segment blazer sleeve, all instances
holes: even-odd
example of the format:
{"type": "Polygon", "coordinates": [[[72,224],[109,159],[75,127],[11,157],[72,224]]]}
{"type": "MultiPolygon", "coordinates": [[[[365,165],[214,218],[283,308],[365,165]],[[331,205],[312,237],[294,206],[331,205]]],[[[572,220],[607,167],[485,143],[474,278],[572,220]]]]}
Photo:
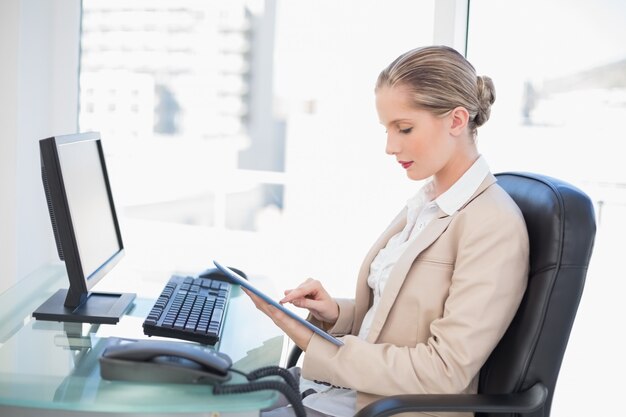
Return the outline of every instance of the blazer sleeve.
{"type": "Polygon", "coordinates": [[[302,374],[306,379],[327,381],[332,384],[378,395],[437,393],[457,393],[466,390],[506,330],[518,307],[526,287],[528,268],[528,242],[527,231],[522,216],[498,215],[491,212],[473,216],[459,237],[457,258],[442,316],[430,323],[430,334],[426,342],[411,346],[398,346],[383,342],[372,344],[352,335],[343,336],[344,346],[338,347],[316,335],[311,339],[304,358],[302,374]]]}

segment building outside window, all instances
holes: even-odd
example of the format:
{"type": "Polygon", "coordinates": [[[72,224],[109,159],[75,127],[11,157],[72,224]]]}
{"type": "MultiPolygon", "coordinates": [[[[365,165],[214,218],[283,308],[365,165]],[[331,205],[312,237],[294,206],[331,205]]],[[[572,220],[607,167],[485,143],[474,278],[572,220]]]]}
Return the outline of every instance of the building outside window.
{"type": "MultiPolygon", "coordinates": [[[[399,54],[417,46],[433,42],[435,1],[395,0],[383,3],[374,1],[207,1],[202,0],[112,1],[83,0],[79,130],[101,131],[118,209],[130,235],[148,234],[151,224],[167,225],[172,234],[157,239],[177,239],[176,229],[200,234],[195,244],[219,241],[219,249],[237,265],[253,264],[255,269],[292,283],[306,276],[328,277],[339,292],[351,293],[361,258],[382,228],[418,187],[404,178],[384,151],[385,134],[375,114],[373,85],[380,70],[399,54]],[[364,235],[354,244],[354,234],[364,235]]],[[[211,262],[209,252],[203,266],[211,262]]]]}

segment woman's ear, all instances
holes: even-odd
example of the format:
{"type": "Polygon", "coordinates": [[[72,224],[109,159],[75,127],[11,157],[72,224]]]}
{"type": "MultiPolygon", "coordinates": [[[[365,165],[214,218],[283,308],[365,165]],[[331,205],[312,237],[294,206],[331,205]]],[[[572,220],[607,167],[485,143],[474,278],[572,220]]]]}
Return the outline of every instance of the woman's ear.
{"type": "Polygon", "coordinates": [[[460,134],[464,133],[469,122],[469,112],[463,107],[460,106],[453,109],[450,114],[451,121],[450,128],[450,133],[455,136],[459,136],[460,134]]]}

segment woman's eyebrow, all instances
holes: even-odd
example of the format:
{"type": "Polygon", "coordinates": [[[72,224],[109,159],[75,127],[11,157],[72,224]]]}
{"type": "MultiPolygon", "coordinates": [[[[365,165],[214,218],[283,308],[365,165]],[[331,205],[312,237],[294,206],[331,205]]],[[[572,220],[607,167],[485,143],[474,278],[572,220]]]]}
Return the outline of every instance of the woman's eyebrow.
{"type": "MultiPolygon", "coordinates": [[[[399,118],[401,119],[396,119],[389,122],[386,126],[388,126],[401,123],[412,123],[412,121],[411,119],[403,118],[399,118]]],[[[380,125],[381,123],[384,127],[385,126],[384,122],[380,121],[380,125]]]]}

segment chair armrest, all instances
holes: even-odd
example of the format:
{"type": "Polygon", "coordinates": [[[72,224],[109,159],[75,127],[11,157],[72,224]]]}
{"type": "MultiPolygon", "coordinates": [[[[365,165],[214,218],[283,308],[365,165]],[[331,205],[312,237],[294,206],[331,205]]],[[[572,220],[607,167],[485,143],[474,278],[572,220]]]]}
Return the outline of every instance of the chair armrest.
{"type": "Polygon", "coordinates": [[[400,413],[425,411],[438,412],[474,412],[497,413],[529,413],[540,409],[544,404],[548,395],[548,388],[541,383],[537,383],[526,391],[512,394],[462,394],[458,395],[450,394],[400,395],[387,397],[374,402],[365,407],[355,414],[355,417],[385,417],[400,413]]]}
{"type": "Polygon", "coordinates": [[[290,352],[287,361],[287,368],[290,368],[296,366],[297,362],[303,351],[297,346],[294,346],[290,352]]]}

